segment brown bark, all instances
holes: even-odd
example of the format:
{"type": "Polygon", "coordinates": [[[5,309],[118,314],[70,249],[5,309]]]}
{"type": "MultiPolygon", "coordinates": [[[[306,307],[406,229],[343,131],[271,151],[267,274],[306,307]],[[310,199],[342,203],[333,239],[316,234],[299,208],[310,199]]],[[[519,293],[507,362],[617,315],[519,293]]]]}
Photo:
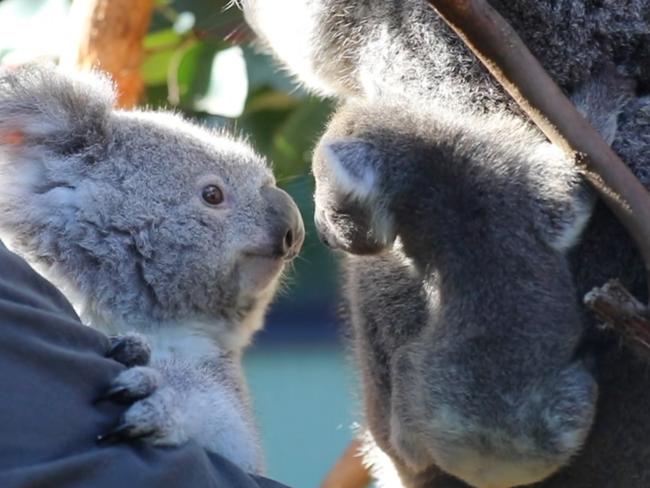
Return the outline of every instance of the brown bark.
{"type": "Polygon", "coordinates": [[[633,238],[644,259],[646,271],[646,277],[650,277],[650,194],[597,132],[576,109],[530,52],[511,26],[484,0],[428,0],[428,2],[462,39],[548,138],[585,170],[585,175],[633,238]]]}
{"type": "Polygon", "coordinates": [[[62,60],[63,64],[72,65],[82,69],[96,68],[107,72],[115,81],[118,91],[118,105],[123,108],[133,107],[141,98],[144,86],[140,71],[143,58],[143,40],[147,32],[154,6],[154,0],[76,0],[73,4],[71,14],[74,20],[73,24],[79,29],[75,34],[76,42],[62,60]]]}
{"type": "Polygon", "coordinates": [[[585,302],[603,322],[604,328],[615,330],[621,337],[624,342],[642,358],[647,358],[650,354],[650,322],[647,308],[633,296],[616,280],[612,280],[602,287],[594,289],[585,296],[585,302]]]}
{"type": "Polygon", "coordinates": [[[371,477],[367,469],[363,464],[360,451],[361,445],[361,441],[354,439],[332,469],[325,480],[321,483],[320,488],[366,488],[371,482],[371,477]]]}

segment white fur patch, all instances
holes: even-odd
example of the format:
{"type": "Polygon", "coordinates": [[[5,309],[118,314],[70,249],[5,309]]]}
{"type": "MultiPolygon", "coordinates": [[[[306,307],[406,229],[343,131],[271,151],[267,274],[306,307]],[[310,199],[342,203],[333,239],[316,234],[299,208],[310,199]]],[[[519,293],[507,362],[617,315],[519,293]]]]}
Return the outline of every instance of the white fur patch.
{"type": "Polygon", "coordinates": [[[241,2],[246,20],[255,31],[262,36],[284,62],[308,87],[326,96],[333,95],[332,91],[321,80],[314,65],[314,50],[318,48],[312,43],[303,42],[307,39],[311,39],[319,27],[317,23],[321,17],[323,3],[304,0],[242,0],[241,2]]]}
{"type": "Polygon", "coordinates": [[[366,164],[365,158],[368,157],[361,151],[350,150],[350,158],[353,160],[349,162],[344,161],[340,156],[339,152],[334,149],[334,145],[347,145],[352,149],[356,145],[367,143],[358,139],[348,138],[350,139],[339,139],[325,143],[322,148],[322,153],[326,162],[331,170],[337,185],[346,193],[348,193],[358,200],[370,200],[374,195],[377,183],[377,177],[376,172],[371,164],[366,164]]]}

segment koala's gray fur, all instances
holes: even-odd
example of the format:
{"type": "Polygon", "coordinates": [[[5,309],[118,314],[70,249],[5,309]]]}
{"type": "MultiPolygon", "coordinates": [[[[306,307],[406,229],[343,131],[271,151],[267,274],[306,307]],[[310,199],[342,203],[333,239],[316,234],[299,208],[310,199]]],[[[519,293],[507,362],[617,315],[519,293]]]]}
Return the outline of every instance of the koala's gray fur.
{"type": "MultiPolygon", "coordinates": [[[[367,98],[398,97],[407,103],[433,99],[455,110],[471,108],[482,111],[507,109],[520,112],[516,105],[425,0],[373,0],[367,1],[323,0],[240,0],[247,20],[262,40],[307,87],[326,95],[363,96],[367,98]]],[[[562,87],[571,91],[611,64],[616,64],[623,74],[647,85],[650,81],[650,0],[562,0],[553,2],[532,0],[491,0],[491,4],[509,21],[549,72],[562,87]]]]}
{"type": "MultiPolygon", "coordinates": [[[[505,120],[504,114],[522,115],[517,107],[423,0],[344,2],[340,0],[242,0],[246,18],[262,40],[306,86],[322,94],[365,101],[348,103],[337,116],[315,156],[317,223],[326,241],[353,254],[345,257],[347,307],[363,381],[366,417],[373,439],[398,470],[401,483],[411,487],[459,488],[467,485],[441,470],[440,466],[479,486],[507,486],[516,480],[511,471],[495,469],[498,464],[533,482],[536,473],[521,473],[531,452],[515,442],[523,432],[503,434],[509,428],[516,430],[520,417],[501,418],[502,412],[518,413],[517,405],[498,404],[505,398],[489,399],[489,380],[498,392],[517,381],[519,369],[507,359],[520,358],[533,378],[537,348],[546,344],[549,363],[560,360],[586,392],[590,377],[582,367],[569,367],[570,349],[580,358],[591,352],[599,391],[594,422],[583,448],[555,458],[555,469],[569,464],[535,486],[555,488],[641,487],[650,486],[649,369],[611,335],[597,328],[594,317],[578,304],[586,291],[617,276],[641,298],[645,298],[644,268],[625,230],[601,203],[597,203],[584,234],[580,224],[566,234],[540,232],[540,225],[571,230],[572,205],[556,205],[559,194],[547,194],[547,187],[574,181],[569,162],[549,154],[551,171],[545,172],[538,151],[543,140],[535,131],[505,120]],[[470,314],[475,325],[491,312],[493,327],[474,327],[484,334],[494,333],[500,347],[518,344],[530,357],[518,350],[493,358],[489,348],[474,347],[483,337],[456,336],[477,354],[453,357],[438,369],[426,353],[446,355],[453,349],[434,325],[442,309],[453,324],[470,314]],[[509,294],[515,317],[524,318],[541,303],[540,317],[550,319],[544,333],[529,342],[516,334],[500,339],[498,326],[508,315],[494,315],[494,304],[507,304],[509,294]],[[413,255],[442,247],[446,250],[444,266],[458,265],[456,279],[441,281],[438,267],[428,267],[428,274],[418,274],[413,255]],[[532,291],[526,286],[489,290],[489,281],[501,283],[500,268],[512,278],[536,281],[556,291],[519,301],[532,291]],[[464,418],[456,431],[453,415],[434,425],[426,422],[455,400],[464,418]],[[501,254],[494,237],[520,242],[522,235],[541,241],[501,254]],[[497,218],[472,247],[465,234],[479,229],[464,223],[486,221],[496,211],[497,218]],[[548,205],[555,218],[539,220],[531,205],[516,199],[526,193],[543,208],[548,205]],[[482,304],[470,288],[460,310],[449,311],[459,297],[453,292],[474,286],[487,291],[482,304]],[[452,167],[451,161],[461,165],[445,189],[432,177],[452,167]],[[393,209],[385,203],[405,191],[410,188],[409,202],[393,209]],[[477,188],[482,174],[490,181],[479,194],[462,195],[458,188],[477,188]],[[486,369],[466,378],[448,364],[486,369]],[[505,184],[498,174],[503,165],[517,175],[505,184]],[[333,181],[330,170],[348,160],[347,167],[333,181]],[[511,205],[521,211],[519,225],[513,225],[511,205]],[[362,170],[368,165],[384,176],[378,180],[362,170]],[[397,245],[376,256],[398,234],[397,245]],[[445,156],[432,159],[422,164],[422,154],[445,156]],[[561,348],[553,355],[553,332],[561,348]],[[563,236],[564,247],[548,236],[563,236]],[[432,208],[424,215],[418,208],[428,205],[432,208]],[[401,415],[405,427],[394,428],[401,415]],[[399,389],[399,382],[417,387],[399,389]],[[443,199],[449,206],[432,207],[443,199]],[[476,479],[476,468],[487,467],[476,479]],[[395,230],[401,225],[407,240],[395,230]],[[421,172],[413,176],[411,165],[421,172]],[[474,391],[486,397],[473,398],[474,391]],[[435,225],[436,233],[425,231],[435,225]]],[[[616,1],[568,0],[559,1],[491,1],[512,24],[554,78],[569,93],[646,186],[650,186],[650,97],[633,97],[633,85],[641,95],[649,89],[650,20],[648,0],[616,1]],[[600,73],[614,69],[625,78],[620,83],[600,73]]],[[[594,405],[574,399],[561,406],[582,419],[585,430],[594,405]]],[[[531,436],[541,458],[549,452],[543,436],[531,436]]],[[[390,461],[378,467],[382,477],[391,475],[390,461]]],[[[533,328],[540,323],[534,315],[524,322],[533,328]]],[[[548,371],[540,364],[538,380],[548,371]]],[[[398,486],[394,478],[384,486],[398,486]]]]}
{"type": "Polygon", "coordinates": [[[361,367],[370,429],[379,445],[392,456],[407,485],[434,465],[477,487],[516,487],[546,478],[579,452],[590,430],[595,412],[597,385],[577,353],[582,327],[566,253],[575,243],[590,214],[592,201],[571,162],[522,121],[507,117],[459,119],[439,106],[416,112],[391,103],[348,102],[336,115],[315,154],[314,172],[317,182],[317,228],[329,245],[352,252],[346,258],[346,284],[357,360],[361,367]]]}
{"type": "MultiPolygon", "coordinates": [[[[66,74],[47,67],[29,66],[0,73],[0,235],[66,293],[80,311],[83,322],[115,335],[135,330],[145,336],[152,349],[152,365],[136,374],[127,370],[116,382],[117,389],[131,390],[134,396],[143,385],[155,395],[136,404],[126,414],[123,429],[134,435],[149,434],[156,444],[174,444],[191,437],[250,471],[261,471],[261,458],[240,363],[241,352],[259,328],[285,262],[296,254],[305,235],[300,215],[290,196],[275,187],[274,177],[266,162],[243,141],[190,124],[177,115],[161,112],[115,110],[112,84],[96,74],[66,74]],[[218,185],[223,191],[224,203],[210,207],[201,197],[205,185],[218,185]]],[[[133,348],[140,357],[143,349],[133,348]]]]}

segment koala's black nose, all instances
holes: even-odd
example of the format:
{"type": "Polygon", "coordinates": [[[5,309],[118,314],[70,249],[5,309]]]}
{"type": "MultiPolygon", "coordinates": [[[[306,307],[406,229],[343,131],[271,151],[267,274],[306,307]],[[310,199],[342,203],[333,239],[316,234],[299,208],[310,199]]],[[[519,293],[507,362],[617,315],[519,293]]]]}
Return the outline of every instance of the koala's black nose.
{"type": "Polygon", "coordinates": [[[286,234],[284,238],[283,245],[283,252],[286,254],[290,252],[293,247],[294,239],[294,233],[293,229],[289,229],[286,234]]]}
{"type": "Polygon", "coordinates": [[[275,243],[276,249],[275,253],[288,260],[295,258],[299,253],[305,238],[305,233],[303,221],[300,213],[295,203],[287,193],[282,190],[275,188],[269,187],[264,189],[264,194],[269,204],[269,224],[272,229],[273,239],[275,243]]]}

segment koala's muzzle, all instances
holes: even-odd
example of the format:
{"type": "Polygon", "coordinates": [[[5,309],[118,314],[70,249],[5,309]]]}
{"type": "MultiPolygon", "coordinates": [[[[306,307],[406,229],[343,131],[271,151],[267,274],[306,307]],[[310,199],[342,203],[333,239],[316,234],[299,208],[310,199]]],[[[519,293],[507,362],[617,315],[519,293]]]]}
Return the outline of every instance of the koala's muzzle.
{"type": "Polygon", "coordinates": [[[317,207],[314,221],[318,235],[322,243],[333,250],[340,250],[357,255],[375,255],[380,253],[388,246],[374,236],[371,213],[365,208],[355,203],[347,202],[344,207],[327,212],[317,207]]]}
{"type": "Polygon", "coordinates": [[[268,220],[271,230],[272,240],[274,248],[272,253],[287,260],[295,258],[299,253],[305,238],[305,231],[302,217],[297,206],[290,196],[284,191],[280,189],[272,187],[266,187],[262,189],[263,198],[268,202],[268,220]]]}

